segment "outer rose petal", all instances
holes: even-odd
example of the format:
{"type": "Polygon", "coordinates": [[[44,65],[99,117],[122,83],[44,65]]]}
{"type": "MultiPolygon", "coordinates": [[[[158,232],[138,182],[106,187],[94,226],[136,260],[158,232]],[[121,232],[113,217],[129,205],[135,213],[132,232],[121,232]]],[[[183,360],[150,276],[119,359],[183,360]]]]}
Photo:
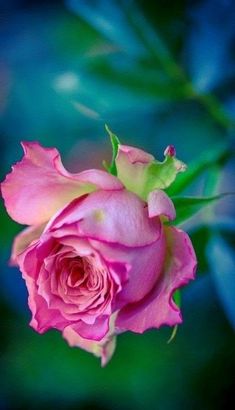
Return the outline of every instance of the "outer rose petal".
{"type": "Polygon", "coordinates": [[[146,201],[149,193],[157,189],[165,189],[173,183],[176,177],[178,172],[183,172],[186,168],[185,164],[184,164],[175,157],[175,150],[173,146],[168,146],[164,153],[166,159],[162,162],[155,160],[153,156],[143,151],[133,147],[119,145],[118,152],[115,162],[117,170],[117,175],[120,180],[129,191],[133,192],[146,201]]]}
{"type": "Polygon", "coordinates": [[[161,233],[161,222],[157,219],[150,219],[148,216],[148,210],[144,202],[134,194],[125,190],[117,190],[115,191],[100,191],[94,192],[84,198],[80,198],[76,199],[67,206],[52,219],[46,228],[52,232],[56,230],[56,235],[62,237],[66,236],[67,229],[68,225],[77,224],[77,236],[89,238],[111,243],[116,243],[131,247],[145,246],[154,242],[158,239],[161,233]]]}
{"type": "Polygon", "coordinates": [[[164,216],[165,216],[170,220],[174,220],[176,215],[174,204],[165,192],[161,190],[155,190],[150,193],[148,197],[148,210],[149,216],[150,218],[163,215],[164,216]]]}
{"type": "Polygon", "coordinates": [[[33,245],[24,252],[19,255],[18,260],[21,271],[27,287],[29,296],[28,301],[29,307],[32,313],[32,318],[30,324],[37,332],[42,333],[46,331],[51,328],[55,328],[62,331],[67,324],[68,324],[66,320],[62,317],[60,312],[56,309],[48,309],[48,306],[44,298],[41,297],[38,293],[38,288],[35,281],[33,277],[37,266],[36,249],[34,245],[33,245]],[[25,264],[27,264],[27,269],[23,269],[25,264]],[[29,271],[32,276],[28,275],[27,271],[29,271]]]}
{"type": "Polygon", "coordinates": [[[43,231],[45,225],[38,225],[40,226],[35,226],[29,227],[25,229],[16,236],[13,243],[12,252],[10,262],[12,266],[17,265],[17,256],[25,250],[27,246],[29,246],[33,241],[38,239],[43,231]]]}
{"type": "Polygon", "coordinates": [[[101,358],[101,362],[102,366],[105,366],[111,358],[114,352],[116,345],[116,337],[113,332],[114,329],[112,325],[109,332],[103,339],[98,342],[93,340],[85,339],[78,335],[76,331],[71,326],[67,326],[63,332],[63,336],[71,347],[79,347],[87,351],[92,353],[96,356],[101,358]]]}
{"type": "Polygon", "coordinates": [[[123,183],[127,189],[138,194],[142,191],[142,187],[144,180],[144,176],[147,165],[153,161],[154,157],[144,151],[134,147],[122,145],[119,145],[118,152],[115,162],[116,164],[118,177],[123,183]]]}
{"type": "Polygon", "coordinates": [[[82,321],[78,321],[78,322],[72,325],[73,329],[76,332],[83,338],[95,341],[101,341],[109,331],[109,317],[107,316],[102,316],[97,318],[94,324],[90,325],[89,325],[82,321]]]}
{"type": "MultiPolygon", "coordinates": [[[[104,315],[97,318],[91,326],[81,320],[69,321],[57,307],[51,308],[43,295],[39,294],[38,271],[38,250],[34,243],[32,245],[19,255],[18,260],[20,268],[28,290],[29,296],[28,300],[30,309],[32,313],[32,319],[30,324],[38,333],[43,333],[52,327],[62,331],[69,323],[73,323],[73,329],[83,338],[99,341],[109,332],[109,316],[104,315]]],[[[39,272],[39,277],[42,275],[39,272]]]]}
{"type": "Polygon", "coordinates": [[[167,240],[167,253],[165,265],[161,277],[153,290],[139,303],[128,305],[120,311],[116,321],[116,326],[122,331],[130,330],[134,332],[141,333],[150,328],[157,328],[165,324],[171,326],[178,324],[182,322],[181,314],[179,309],[172,299],[172,295],[176,289],[186,284],[194,278],[196,267],[196,257],[190,240],[187,234],[180,230],[172,227],[166,227],[165,232],[167,240]]]}
{"type": "Polygon", "coordinates": [[[44,148],[36,142],[24,142],[22,144],[25,154],[22,160],[15,165],[12,171],[1,185],[2,194],[9,215],[16,221],[23,224],[32,225],[38,225],[47,222],[56,211],[75,198],[100,188],[108,190],[117,189],[121,189],[122,185],[118,179],[104,171],[98,170],[90,170],[76,174],[72,174],[66,171],[61,162],[59,152],[54,148],[44,148]]]}
{"type": "Polygon", "coordinates": [[[122,159],[126,158],[131,164],[142,163],[142,164],[146,163],[146,164],[154,160],[154,157],[150,154],[146,152],[141,149],[130,146],[124,145],[119,145],[118,156],[117,158],[117,162],[121,161],[121,157],[122,159]]]}
{"type": "Polygon", "coordinates": [[[32,318],[30,322],[30,326],[34,328],[38,333],[43,333],[51,328],[55,328],[62,331],[67,324],[67,321],[61,316],[60,312],[55,309],[49,309],[46,302],[38,293],[36,285],[33,279],[29,277],[25,278],[26,284],[29,294],[28,303],[30,309],[32,313],[32,318]]]}

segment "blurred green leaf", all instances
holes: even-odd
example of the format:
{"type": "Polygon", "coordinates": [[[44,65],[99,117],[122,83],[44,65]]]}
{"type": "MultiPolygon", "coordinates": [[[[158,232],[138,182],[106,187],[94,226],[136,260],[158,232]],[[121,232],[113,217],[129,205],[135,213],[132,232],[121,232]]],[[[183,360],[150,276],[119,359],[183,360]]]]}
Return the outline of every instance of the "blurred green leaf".
{"type": "MultiPolygon", "coordinates": [[[[172,48],[166,39],[164,34],[159,32],[159,25],[153,24],[150,18],[146,18],[140,5],[136,1],[126,2],[118,2],[113,0],[107,1],[97,0],[94,5],[89,4],[83,0],[67,0],[67,3],[70,8],[107,39],[111,42],[114,50],[121,55],[114,64],[118,68],[114,70],[110,65],[109,57],[108,55],[103,67],[95,67],[95,74],[102,75],[105,80],[110,80],[118,86],[123,85],[131,90],[138,91],[158,98],[167,95],[167,98],[173,101],[177,98],[192,99],[204,107],[213,119],[223,127],[228,129],[233,125],[233,121],[228,116],[223,106],[216,96],[205,92],[205,90],[195,88],[194,82],[190,79],[184,69],[175,57],[172,48]],[[141,64],[145,59],[150,65],[154,64],[155,70],[160,70],[162,75],[166,76],[167,80],[164,86],[159,82],[152,81],[152,85],[148,80],[152,73],[147,65],[143,76],[136,75],[141,64]],[[125,70],[126,74],[119,70],[128,55],[131,58],[136,66],[131,69],[125,70]]],[[[162,10],[161,4],[156,4],[155,9],[159,17],[162,10]]]]}
{"type": "Polygon", "coordinates": [[[88,69],[91,74],[103,79],[107,82],[114,83],[118,86],[126,89],[137,94],[140,94],[163,101],[173,101],[182,100],[189,97],[192,94],[187,85],[179,79],[172,79],[165,73],[157,68],[153,69],[146,64],[145,67],[142,67],[143,64],[139,62],[135,62],[131,64],[123,64],[122,56],[114,64],[106,59],[100,59],[92,63],[88,69]]]}
{"type": "Polygon", "coordinates": [[[210,150],[204,153],[198,158],[189,165],[185,173],[179,175],[174,183],[167,190],[167,194],[170,196],[178,195],[193,182],[197,179],[200,175],[211,167],[213,167],[217,164],[222,166],[234,153],[228,148],[226,144],[221,144],[210,150]]]}
{"type": "Polygon", "coordinates": [[[206,251],[209,240],[211,235],[209,226],[208,225],[197,225],[190,234],[191,241],[192,241],[195,252],[197,256],[198,267],[197,272],[197,276],[201,274],[205,274],[209,271],[208,260],[206,255],[206,251]]]}
{"type": "Polygon", "coordinates": [[[0,201],[0,216],[1,224],[0,243],[1,249],[9,247],[9,245],[12,241],[14,237],[22,228],[22,226],[15,222],[9,217],[5,208],[4,205],[3,201],[0,201]]]}
{"type": "Polygon", "coordinates": [[[174,225],[178,225],[181,224],[192,217],[198,212],[205,207],[215,202],[224,197],[229,195],[233,195],[233,193],[225,193],[214,196],[208,197],[173,197],[172,200],[176,209],[176,218],[173,222],[174,225]]]}
{"type": "Polygon", "coordinates": [[[145,17],[137,2],[132,2],[129,5],[124,2],[119,3],[112,0],[108,2],[97,1],[95,5],[91,5],[83,0],[68,0],[69,7],[100,33],[104,35],[108,40],[112,42],[112,52],[88,63],[88,69],[95,76],[101,77],[105,80],[134,92],[158,99],[162,100],[166,99],[171,101],[188,98],[193,96],[192,88],[185,76],[182,69],[175,61],[167,42],[159,34],[156,26],[153,27],[152,23],[145,17]]]}
{"type": "Polygon", "coordinates": [[[177,289],[174,293],[173,297],[174,301],[179,308],[181,305],[181,293],[179,289],[177,289]]]}
{"type": "MultiPolygon", "coordinates": [[[[118,2],[114,0],[105,1],[101,0],[98,0],[94,2],[88,2],[84,0],[67,0],[66,2],[70,9],[77,14],[107,39],[113,43],[125,52],[134,56],[140,55],[144,53],[144,49],[141,43],[138,41],[128,18],[128,9],[130,9],[129,5],[124,2],[118,2]]],[[[132,2],[131,11],[136,6],[135,2],[132,2]]]]}

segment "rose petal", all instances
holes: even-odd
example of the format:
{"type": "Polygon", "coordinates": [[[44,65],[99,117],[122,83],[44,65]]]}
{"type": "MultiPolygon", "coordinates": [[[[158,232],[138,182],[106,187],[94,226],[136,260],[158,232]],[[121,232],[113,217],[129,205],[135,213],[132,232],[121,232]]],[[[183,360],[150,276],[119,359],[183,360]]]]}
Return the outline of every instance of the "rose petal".
{"type": "Polygon", "coordinates": [[[30,225],[38,225],[47,222],[55,212],[73,199],[100,188],[109,190],[112,189],[121,189],[122,185],[118,179],[104,171],[98,170],[91,170],[76,174],[72,174],[66,171],[61,162],[59,152],[54,148],[45,148],[36,142],[24,142],[22,144],[25,154],[22,160],[15,165],[12,171],[1,185],[2,196],[3,196],[8,213],[14,220],[20,223],[30,225]]]}
{"type": "Polygon", "coordinates": [[[63,336],[71,347],[79,347],[93,354],[98,357],[101,357],[101,362],[102,366],[105,366],[111,358],[114,352],[116,345],[116,338],[114,334],[107,335],[102,339],[98,342],[93,340],[85,339],[78,335],[78,333],[74,330],[73,330],[72,326],[67,326],[63,332],[63,336]]]}
{"type": "Polygon", "coordinates": [[[49,328],[55,328],[62,331],[67,324],[67,320],[63,318],[58,310],[54,309],[49,309],[45,301],[38,293],[37,288],[33,279],[29,277],[25,278],[26,284],[29,294],[28,303],[30,309],[32,313],[32,318],[30,322],[30,326],[34,328],[37,332],[42,333],[46,332],[49,328]]]}
{"type": "Polygon", "coordinates": [[[85,184],[89,183],[94,184],[97,188],[109,191],[112,190],[119,190],[123,189],[123,186],[121,182],[114,176],[105,171],[97,169],[89,169],[91,170],[86,170],[81,172],[77,174],[71,174],[67,173],[71,177],[75,177],[80,181],[85,183],[85,184]]]}
{"type": "Polygon", "coordinates": [[[118,177],[123,183],[127,189],[141,196],[141,192],[143,191],[143,182],[145,182],[144,176],[147,165],[153,161],[154,157],[144,151],[137,148],[123,145],[119,145],[118,152],[115,162],[116,164],[118,177]]]}
{"type": "Polygon", "coordinates": [[[150,218],[163,215],[164,216],[165,216],[170,220],[174,220],[176,215],[174,204],[165,192],[161,190],[155,190],[150,193],[148,197],[148,210],[149,216],[150,218]]]}
{"type": "Polygon", "coordinates": [[[13,266],[17,266],[17,256],[25,250],[31,243],[39,238],[44,229],[45,225],[38,225],[40,226],[35,226],[29,227],[25,229],[16,236],[13,243],[12,251],[10,260],[10,264],[13,266]]]}
{"type": "Polygon", "coordinates": [[[120,144],[118,148],[118,154],[116,160],[118,164],[121,159],[127,158],[130,163],[134,164],[139,163],[146,164],[154,160],[154,157],[150,154],[141,149],[134,147],[120,144]]]}
{"type": "Polygon", "coordinates": [[[100,191],[94,192],[86,197],[81,199],[76,199],[67,206],[52,219],[46,229],[51,232],[56,231],[60,232],[60,236],[64,236],[63,225],[67,233],[67,225],[77,224],[77,235],[82,237],[96,239],[107,242],[117,243],[132,247],[143,246],[155,242],[160,235],[160,228],[161,222],[157,219],[149,219],[148,215],[148,211],[145,203],[134,194],[125,190],[119,190],[115,191],[100,191]]]}
{"type": "Polygon", "coordinates": [[[165,255],[165,238],[161,228],[159,239],[151,244],[146,246],[133,248],[127,248],[123,246],[117,245],[91,240],[90,241],[93,248],[100,252],[100,253],[105,260],[107,264],[117,262],[127,265],[127,271],[129,280],[123,287],[122,291],[119,292],[117,296],[116,305],[119,309],[123,304],[136,302],[142,299],[152,288],[161,273],[165,255]]]}
{"type": "Polygon", "coordinates": [[[29,307],[32,313],[32,318],[30,324],[37,332],[42,333],[46,331],[51,328],[55,328],[59,330],[63,330],[66,325],[68,324],[59,311],[55,309],[48,309],[48,306],[45,300],[38,293],[38,288],[34,276],[36,275],[37,267],[36,247],[32,244],[25,252],[21,253],[18,257],[18,261],[22,275],[26,283],[29,295],[28,301],[29,307]]]}
{"type": "Polygon", "coordinates": [[[155,160],[153,156],[143,151],[133,147],[119,145],[118,152],[115,162],[117,170],[117,175],[119,179],[129,191],[136,193],[139,196],[146,201],[149,193],[157,189],[165,189],[173,183],[178,173],[179,172],[183,172],[186,168],[185,164],[184,164],[175,157],[175,151],[172,146],[168,147],[165,151],[165,160],[162,162],[155,160]]]}
{"type": "Polygon", "coordinates": [[[80,336],[83,338],[95,341],[101,341],[109,331],[109,317],[107,316],[101,316],[96,319],[95,323],[91,325],[87,324],[82,321],[81,320],[76,323],[72,325],[73,330],[80,336]]]}
{"type": "Polygon", "coordinates": [[[121,331],[130,330],[134,332],[141,333],[150,328],[157,328],[165,324],[171,326],[181,323],[182,319],[180,310],[174,302],[172,296],[175,290],[184,285],[194,278],[196,267],[196,257],[190,240],[187,234],[180,230],[172,227],[166,227],[165,230],[167,241],[167,255],[164,269],[160,278],[152,292],[142,301],[135,304],[131,304],[120,311],[116,321],[116,325],[121,331]]]}

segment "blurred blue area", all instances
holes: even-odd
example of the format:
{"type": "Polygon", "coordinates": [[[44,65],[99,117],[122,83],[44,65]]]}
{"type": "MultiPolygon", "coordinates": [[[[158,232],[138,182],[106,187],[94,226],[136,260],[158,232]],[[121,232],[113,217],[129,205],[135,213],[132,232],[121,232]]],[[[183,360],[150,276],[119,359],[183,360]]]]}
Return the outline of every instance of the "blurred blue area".
{"type": "Polygon", "coordinates": [[[190,75],[195,86],[199,92],[206,91],[210,91],[224,83],[234,80],[235,72],[234,51],[235,29],[234,21],[235,19],[235,5],[233,0],[208,0],[204,2],[198,2],[189,12],[190,19],[192,24],[189,37],[187,41],[187,52],[185,58],[186,66],[188,67],[190,75]]]}
{"type": "Polygon", "coordinates": [[[234,302],[235,298],[235,259],[233,250],[220,235],[216,234],[210,239],[208,246],[208,256],[210,264],[210,267],[215,283],[219,297],[232,326],[235,330],[235,306],[234,302]]]}
{"type": "MultiPolygon", "coordinates": [[[[210,168],[192,184],[187,193],[201,195],[207,194],[213,188],[217,191],[234,191],[235,55],[234,51],[235,29],[235,3],[231,0],[195,0],[191,2],[163,0],[157,2],[100,0],[87,2],[80,0],[54,1],[0,1],[1,16],[0,35],[0,119],[1,179],[10,170],[10,166],[22,157],[20,140],[38,140],[46,146],[55,146],[60,150],[65,164],[70,170],[77,171],[85,168],[100,167],[103,159],[109,160],[110,153],[103,125],[108,124],[124,143],[140,146],[162,160],[165,146],[174,143],[179,158],[189,163],[221,146],[231,154],[215,162],[220,176],[219,184],[213,186],[210,168]]],[[[0,363],[2,375],[0,389],[0,409],[131,409],[180,409],[184,408],[217,410],[235,407],[234,386],[235,353],[234,348],[234,199],[226,197],[212,209],[203,211],[188,226],[197,253],[199,263],[197,280],[182,292],[184,323],[179,329],[175,341],[167,345],[171,329],[148,332],[144,335],[124,334],[119,337],[117,352],[108,367],[102,370],[97,360],[85,352],[69,348],[56,331],[40,336],[28,327],[29,315],[25,286],[17,269],[9,267],[7,263],[13,238],[21,228],[7,217],[2,203],[0,208],[1,228],[0,233],[1,269],[0,305],[3,330],[0,342],[0,363]]]]}

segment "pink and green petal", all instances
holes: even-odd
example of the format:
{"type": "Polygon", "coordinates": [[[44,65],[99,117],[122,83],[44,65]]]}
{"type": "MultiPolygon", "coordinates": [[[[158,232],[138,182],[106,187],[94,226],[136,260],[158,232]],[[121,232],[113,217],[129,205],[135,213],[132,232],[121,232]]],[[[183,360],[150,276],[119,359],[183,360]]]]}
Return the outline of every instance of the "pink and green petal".
{"type": "Polygon", "coordinates": [[[161,189],[165,189],[173,183],[178,173],[184,171],[187,166],[177,159],[176,160],[174,147],[170,146],[165,150],[165,160],[162,162],[157,161],[149,154],[136,148],[127,146],[120,145],[116,159],[117,176],[127,189],[133,192],[146,201],[150,192],[161,189]]]}
{"type": "Polygon", "coordinates": [[[118,153],[115,161],[117,170],[117,175],[119,179],[129,191],[131,191],[138,195],[145,200],[146,198],[143,197],[143,186],[146,181],[145,175],[147,167],[154,160],[153,156],[137,148],[123,145],[119,145],[118,149],[118,153]]]}

